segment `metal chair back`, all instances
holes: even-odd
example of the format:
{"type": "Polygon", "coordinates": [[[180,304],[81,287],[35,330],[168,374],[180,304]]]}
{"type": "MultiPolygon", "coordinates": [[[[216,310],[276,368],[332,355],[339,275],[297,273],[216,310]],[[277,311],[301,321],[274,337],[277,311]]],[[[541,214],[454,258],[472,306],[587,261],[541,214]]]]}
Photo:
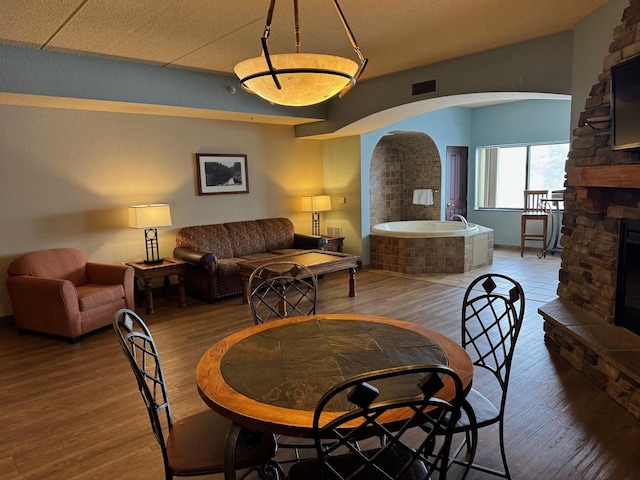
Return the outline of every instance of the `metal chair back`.
{"type": "Polygon", "coordinates": [[[273,261],[257,268],[251,275],[248,281],[249,297],[255,325],[272,320],[298,316],[314,315],[316,311],[317,285],[316,276],[306,267],[297,263],[273,261]]]}
{"type": "Polygon", "coordinates": [[[168,471],[169,462],[165,440],[167,434],[171,429],[173,425],[172,415],[165,382],[160,360],[153,337],[143,320],[133,311],[129,309],[121,309],[114,315],[113,326],[119,343],[123,350],[135,377],[149,416],[153,432],[161,448],[165,466],[165,471],[168,471]]]}
{"type": "Polygon", "coordinates": [[[396,480],[401,479],[429,478],[433,472],[438,471],[440,480],[446,478],[453,429],[459,416],[464,394],[460,379],[454,371],[443,365],[415,365],[381,370],[355,376],[335,386],[323,396],[317,405],[314,416],[314,435],[318,457],[326,473],[326,478],[344,479],[357,478],[396,480]]]}
{"type": "Polygon", "coordinates": [[[474,364],[493,373],[501,387],[503,394],[501,410],[503,409],[515,346],[522,324],[525,308],[525,299],[523,289],[519,283],[504,275],[491,273],[476,278],[468,287],[463,300],[462,321],[462,345],[470,355],[474,364]]]}

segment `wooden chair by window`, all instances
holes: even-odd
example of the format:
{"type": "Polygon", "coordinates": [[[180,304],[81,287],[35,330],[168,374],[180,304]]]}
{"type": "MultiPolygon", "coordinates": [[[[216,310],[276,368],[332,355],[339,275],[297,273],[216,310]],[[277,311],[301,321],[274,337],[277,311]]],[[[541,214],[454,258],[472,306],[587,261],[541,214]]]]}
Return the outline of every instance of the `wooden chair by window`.
{"type": "MultiPolygon", "coordinates": [[[[135,376],[146,407],[154,434],[161,448],[165,471],[165,479],[170,480],[175,476],[196,476],[224,473],[224,464],[225,439],[231,421],[210,409],[177,420],[173,419],[163,372],[155,343],[146,325],[136,313],[128,309],[121,309],[114,315],[113,326],[119,343],[135,376]]],[[[276,447],[274,436],[270,434],[255,434],[247,430],[240,438],[236,447],[236,469],[259,469],[261,478],[283,478],[280,468],[272,459],[275,455],[276,447]]],[[[122,406],[124,412],[127,406],[122,406]]]]}
{"type": "Polygon", "coordinates": [[[541,241],[543,252],[546,247],[547,240],[548,222],[549,217],[547,204],[540,199],[548,197],[548,190],[524,190],[524,210],[521,217],[521,258],[524,252],[525,242],[529,240],[536,241],[541,241]],[[542,221],[542,233],[527,233],[527,221],[542,221]]]}

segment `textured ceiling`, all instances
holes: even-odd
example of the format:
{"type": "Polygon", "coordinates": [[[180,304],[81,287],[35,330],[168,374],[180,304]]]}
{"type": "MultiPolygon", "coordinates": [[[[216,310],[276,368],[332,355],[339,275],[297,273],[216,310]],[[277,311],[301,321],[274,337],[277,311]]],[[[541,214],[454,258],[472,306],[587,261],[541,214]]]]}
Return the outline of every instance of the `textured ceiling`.
{"type": "MultiPolygon", "coordinates": [[[[0,42],[16,44],[36,48],[110,57],[170,66],[231,74],[237,62],[258,55],[269,0],[16,0],[0,2],[0,42]]],[[[571,29],[576,22],[607,1],[599,0],[340,0],[341,7],[364,54],[370,61],[362,79],[384,75],[571,29]]],[[[300,21],[303,52],[331,53],[356,58],[330,0],[300,0],[300,21]]],[[[293,52],[293,1],[280,0],[276,5],[269,43],[271,53],[293,52]]]]}

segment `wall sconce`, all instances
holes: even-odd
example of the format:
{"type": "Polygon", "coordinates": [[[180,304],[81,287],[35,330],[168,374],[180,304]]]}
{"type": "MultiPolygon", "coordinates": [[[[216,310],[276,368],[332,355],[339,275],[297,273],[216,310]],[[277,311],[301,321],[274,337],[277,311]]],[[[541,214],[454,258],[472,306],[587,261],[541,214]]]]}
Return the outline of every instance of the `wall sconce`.
{"type": "Polygon", "coordinates": [[[302,211],[307,212],[312,212],[312,235],[320,235],[320,211],[328,211],[332,209],[331,204],[331,197],[328,195],[318,195],[314,196],[302,196],[302,211]]]}
{"type": "Polygon", "coordinates": [[[146,254],[145,264],[158,264],[163,262],[159,255],[159,249],[157,233],[157,227],[172,226],[171,219],[169,204],[151,204],[147,205],[134,205],[128,207],[129,219],[129,227],[138,229],[145,228],[146,254]]]}

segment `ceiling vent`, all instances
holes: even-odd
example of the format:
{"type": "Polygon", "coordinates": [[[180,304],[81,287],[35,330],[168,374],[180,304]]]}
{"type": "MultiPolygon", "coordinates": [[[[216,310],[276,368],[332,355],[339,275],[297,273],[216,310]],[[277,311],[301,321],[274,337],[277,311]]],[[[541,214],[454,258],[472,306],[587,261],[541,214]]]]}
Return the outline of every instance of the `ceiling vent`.
{"type": "Polygon", "coordinates": [[[420,95],[430,93],[437,93],[437,78],[429,80],[413,84],[412,85],[412,96],[420,95]]]}

